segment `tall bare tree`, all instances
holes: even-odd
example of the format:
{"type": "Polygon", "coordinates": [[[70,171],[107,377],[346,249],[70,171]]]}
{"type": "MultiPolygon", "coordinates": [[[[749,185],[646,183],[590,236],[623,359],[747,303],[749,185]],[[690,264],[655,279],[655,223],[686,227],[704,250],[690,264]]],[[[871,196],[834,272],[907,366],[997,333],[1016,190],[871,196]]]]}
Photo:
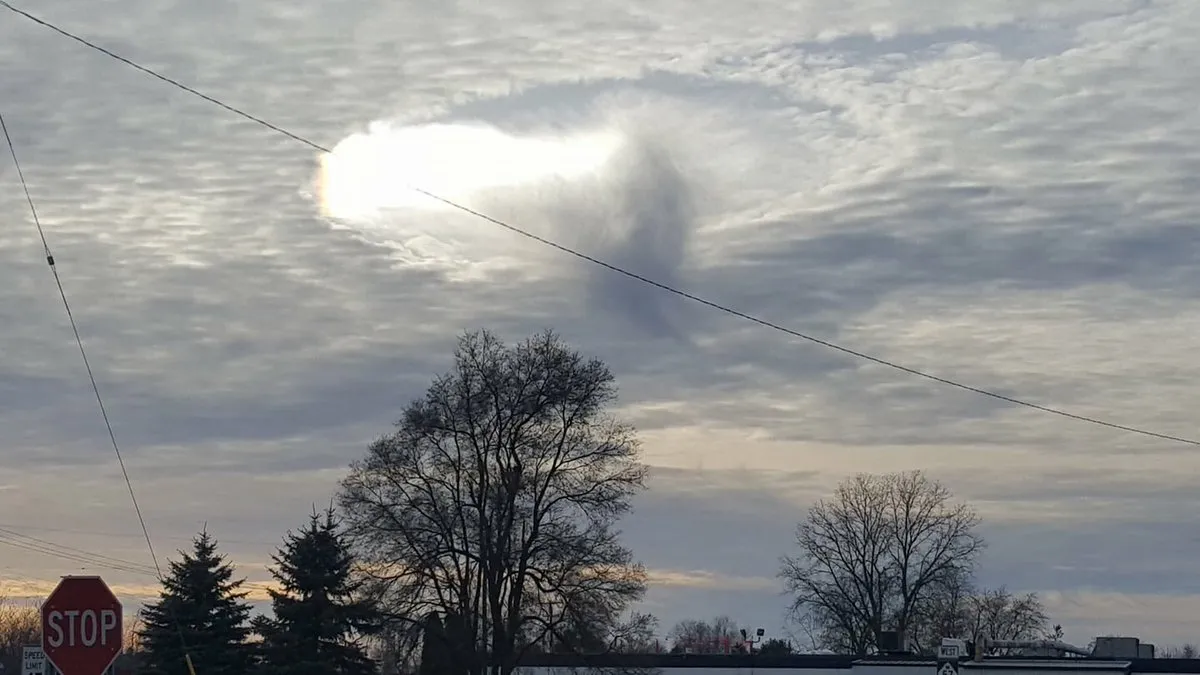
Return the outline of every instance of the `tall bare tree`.
{"type": "Polygon", "coordinates": [[[789,592],[794,595],[793,612],[820,627],[821,646],[861,654],[876,648],[883,630],[908,631],[941,591],[969,578],[984,543],[975,531],[979,518],[968,505],[956,502],[947,488],[918,471],[880,475],[860,474],[841,482],[832,498],[814,504],[796,530],[800,555],[784,558],[781,575],[789,592]]]}
{"type": "Polygon", "coordinates": [[[623,611],[645,593],[645,572],[619,540],[614,524],[629,510],[629,499],[644,487],[646,468],[638,461],[639,447],[632,429],[606,412],[617,396],[613,376],[603,362],[582,357],[549,331],[509,348],[485,330],[464,335],[459,341],[452,370],[434,381],[423,398],[407,406],[395,432],[376,441],[343,482],[340,500],[352,542],[383,608],[397,622],[423,622],[431,612],[443,616],[448,646],[458,672],[510,675],[524,651],[549,640],[567,644],[578,626],[618,626],[623,611]]]}

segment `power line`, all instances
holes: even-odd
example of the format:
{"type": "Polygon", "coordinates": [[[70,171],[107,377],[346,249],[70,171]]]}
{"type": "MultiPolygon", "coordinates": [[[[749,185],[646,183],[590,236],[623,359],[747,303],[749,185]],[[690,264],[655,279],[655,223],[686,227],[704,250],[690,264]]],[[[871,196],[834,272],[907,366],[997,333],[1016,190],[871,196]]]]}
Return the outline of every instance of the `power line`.
{"type": "Polygon", "coordinates": [[[139,504],[95,376],[50,248],[16,152],[12,138],[1,114],[0,115],[0,128],[4,135],[35,226],[42,244],[46,261],[51,271],[71,327],[108,435],[109,440],[117,460],[155,569],[161,578],[161,569],[139,504]]]}
{"type": "Polygon", "coordinates": [[[0,534],[0,544],[19,549],[81,563],[88,566],[143,575],[154,576],[155,572],[152,568],[129,561],[118,562],[108,557],[95,557],[91,555],[71,552],[16,539],[0,534]]]}
{"type": "MultiPolygon", "coordinates": [[[[35,538],[32,542],[22,541],[0,532],[0,544],[22,550],[111,570],[126,572],[138,575],[157,578],[157,572],[149,566],[138,563],[52,542],[35,538]]],[[[275,589],[269,583],[245,581],[242,588],[267,592],[275,589]]],[[[28,539],[34,539],[14,532],[14,535],[28,539]]]]}
{"type": "MultiPolygon", "coordinates": [[[[140,537],[140,535],[19,525],[0,522],[0,544],[42,554],[85,563],[100,567],[143,575],[158,576],[156,569],[147,565],[32,536],[21,531],[44,531],[68,534],[93,535],[113,538],[120,537],[140,537]]],[[[267,582],[247,582],[242,587],[266,591],[273,589],[267,582]]],[[[242,540],[220,539],[225,543],[257,544],[267,546],[278,546],[278,543],[242,540]]],[[[179,539],[191,539],[184,537],[175,537],[179,539]]]]}
{"type": "MultiPolygon", "coordinates": [[[[6,523],[0,523],[0,543],[59,557],[74,559],[80,557],[87,558],[86,562],[111,564],[128,571],[157,576],[156,570],[151,566],[111,556],[33,536],[21,531],[45,531],[69,534],[94,535],[113,538],[118,537],[133,537],[140,538],[140,534],[112,533],[81,530],[29,526],[6,523]]],[[[233,540],[221,538],[222,543],[247,543],[278,547],[278,543],[242,540],[233,540]]],[[[248,582],[253,585],[262,585],[257,582],[248,582]]],[[[190,539],[185,537],[175,537],[179,539],[190,539]]]]}
{"type": "MultiPolygon", "coordinates": [[[[35,226],[42,244],[44,256],[53,276],[76,342],[108,435],[152,561],[154,573],[161,584],[166,583],[140,506],[96,379],[55,262],[20,163],[12,138],[2,115],[0,113],[0,128],[5,138],[35,226]]],[[[172,605],[168,604],[167,610],[175,626],[189,675],[196,675],[185,633],[172,605]]]]}
{"type": "MultiPolygon", "coordinates": [[[[466,213],[563,253],[663,291],[718,311],[844,354],[913,376],[996,400],[1076,421],[1145,436],[1196,446],[1200,446],[1200,440],[1117,423],[1032,402],[954,380],[866,353],[798,331],[696,295],[604,261],[413,185],[406,185],[409,189],[453,209],[466,213]]],[[[152,77],[200,98],[225,110],[321,152],[330,153],[329,149],[318,143],[168,77],[13,5],[7,0],[0,0],[0,5],[31,21],[152,77]]]]}
{"type": "MultiPolygon", "coordinates": [[[[75,529],[55,527],[29,525],[17,523],[0,522],[0,531],[11,530],[18,532],[40,532],[79,535],[111,539],[132,538],[142,539],[142,535],[138,533],[104,531],[89,529],[75,529]]],[[[226,544],[239,544],[271,547],[280,545],[278,541],[273,542],[261,540],[231,539],[221,537],[220,542],[226,544]]],[[[175,541],[192,541],[193,537],[184,535],[163,535],[160,531],[154,538],[160,542],[165,539],[175,541]]]]}
{"type": "Polygon", "coordinates": [[[61,544],[24,534],[16,530],[0,527],[0,537],[11,541],[15,539],[25,544],[74,556],[85,556],[99,563],[113,564],[129,568],[133,568],[154,573],[154,569],[148,566],[119,558],[96,553],[75,547],[61,544]]]}

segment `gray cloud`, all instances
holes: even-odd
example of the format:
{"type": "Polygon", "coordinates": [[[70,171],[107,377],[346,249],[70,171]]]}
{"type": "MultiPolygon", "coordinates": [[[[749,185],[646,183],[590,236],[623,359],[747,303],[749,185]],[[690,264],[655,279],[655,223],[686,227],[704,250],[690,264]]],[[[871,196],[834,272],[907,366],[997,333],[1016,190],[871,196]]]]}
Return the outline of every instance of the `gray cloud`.
{"type": "MultiPolygon", "coordinates": [[[[612,171],[620,173],[629,186],[620,209],[628,223],[627,233],[617,240],[598,248],[605,261],[629,271],[674,287],[682,286],[681,269],[685,262],[688,240],[695,225],[689,187],[666,149],[635,139],[634,157],[620,157],[612,171]]],[[[586,272],[592,277],[598,306],[608,310],[626,313],[654,334],[684,339],[688,327],[679,324],[680,299],[647,287],[644,283],[615,274],[609,270],[592,268],[586,272]]]]}
{"type": "MultiPolygon", "coordinates": [[[[360,2],[333,12],[319,3],[204,4],[140,0],[112,8],[54,0],[37,6],[49,18],[328,146],[378,118],[409,122],[480,120],[514,131],[567,130],[611,122],[638,140],[609,177],[549,195],[515,192],[494,205],[496,214],[691,292],[865,351],[1041,403],[1194,436],[1195,333],[1200,324],[1196,183],[1200,119],[1193,35],[1200,26],[1191,2],[985,0],[946,7],[944,3],[718,3],[512,2],[453,9],[434,3],[360,2]],[[563,225],[570,220],[613,226],[571,239],[563,225]]],[[[654,569],[698,572],[703,585],[663,584],[649,602],[666,620],[724,610],[774,631],[783,600],[763,587],[805,506],[850,471],[928,467],[981,509],[992,545],[983,571],[986,581],[1046,592],[1076,640],[1112,630],[1182,640],[1163,618],[1195,612],[1191,485],[1200,465],[1188,449],[1040,415],[917,381],[636,286],[450,213],[397,224],[432,235],[460,227],[482,241],[439,259],[406,239],[337,228],[313,215],[313,153],[8,15],[0,22],[1,100],[159,546],[171,548],[206,521],[241,562],[262,563],[270,543],[331,494],[345,466],[447,362],[457,331],[488,326],[513,339],[547,326],[612,364],[623,390],[623,412],[642,427],[656,479],[624,529],[636,552],[654,569]]],[[[122,534],[68,539],[83,547],[140,560],[135,524],[49,276],[11,166],[0,161],[0,208],[15,226],[0,230],[0,430],[0,509],[25,525],[122,534]]],[[[5,549],[3,562],[14,576],[59,573],[47,560],[5,549]]]]}

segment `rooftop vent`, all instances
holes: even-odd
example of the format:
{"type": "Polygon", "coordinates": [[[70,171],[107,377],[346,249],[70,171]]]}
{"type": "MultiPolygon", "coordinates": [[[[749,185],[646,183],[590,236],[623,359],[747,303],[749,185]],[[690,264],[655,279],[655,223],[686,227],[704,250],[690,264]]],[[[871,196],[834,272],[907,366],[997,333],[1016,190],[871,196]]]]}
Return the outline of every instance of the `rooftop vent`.
{"type": "Polygon", "coordinates": [[[1118,659],[1131,659],[1140,657],[1140,640],[1135,637],[1125,637],[1104,636],[1096,638],[1092,652],[1092,656],[1097,658],[1118,659]]]}
{"type": "Polygon", "coordinates": [[[908,653],[905,637],[903,632],[899,631],[880,631],[877,646],[879,654],[904,654],[908,653]]]}

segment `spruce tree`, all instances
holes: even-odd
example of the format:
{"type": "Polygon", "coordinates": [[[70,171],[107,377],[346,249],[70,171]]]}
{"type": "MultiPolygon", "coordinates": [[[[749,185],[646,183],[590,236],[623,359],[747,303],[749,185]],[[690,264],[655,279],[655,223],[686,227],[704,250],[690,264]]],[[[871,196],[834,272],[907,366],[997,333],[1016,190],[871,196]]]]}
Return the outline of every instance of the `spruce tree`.
{"type": "Polygon", "coordinates": [[[376,672],[376,665],[354,638],[376,624],[372,605],[358,597],[361,584],[353,579],[353,558],[331,508],[322,514],[313,513],[307,526],[296,533],[289,533],[282,548],[273,557],[276,566],[270,571],[283,590],[271,592],[274,618],[261,618],[255,622],[255,630],[262,636],[261,655],[268,675],[369,675],[376,672]]]}
{"type": "Polygon", "coordinates": [[[233,566],[217,553],[217,542],[204,530],[194,539],[192,552],[180,551],[181,561],[171,561],[158,602],[146,607],[142,614],[143,625],[140,633],[145,672],[155,675],[189,675],[184,647],[198,675],[245,675],[252,663],[252,652],[246,643],[250,606],[244,601],[245,593],[240,591],[244,579],[235,580],[233,566]]]}

